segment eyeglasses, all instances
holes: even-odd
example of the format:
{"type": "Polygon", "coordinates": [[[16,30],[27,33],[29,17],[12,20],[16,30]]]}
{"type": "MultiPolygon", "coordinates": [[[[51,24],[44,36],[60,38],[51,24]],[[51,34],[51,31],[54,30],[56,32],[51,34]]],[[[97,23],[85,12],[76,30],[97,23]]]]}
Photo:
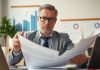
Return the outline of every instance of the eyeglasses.
{"type": "Polygon", "coordinates": [[[40,21],[45,23],[48,19],[48,23],[55,23],[57,19],[57,18],[52,17],[48,18],[44,16],[42,17],[38,16],[40,17],[40,21]]]}

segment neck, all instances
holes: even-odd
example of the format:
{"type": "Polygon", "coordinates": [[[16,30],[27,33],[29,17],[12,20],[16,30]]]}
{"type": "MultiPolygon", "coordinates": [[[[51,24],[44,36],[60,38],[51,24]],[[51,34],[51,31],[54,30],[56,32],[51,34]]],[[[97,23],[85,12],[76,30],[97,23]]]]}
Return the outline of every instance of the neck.
{"type": "Polygon", "coordinates": [[[50,33],[45,33],[39,32],[43,35],[41,36],[48,37],[52,34],[52,32],[50,33]]]}
{"type": "Polygon", "coordinates": [[[41,33],[43,36],[47,37],[51,36],[49,35],[51,34],[41,33]]]}

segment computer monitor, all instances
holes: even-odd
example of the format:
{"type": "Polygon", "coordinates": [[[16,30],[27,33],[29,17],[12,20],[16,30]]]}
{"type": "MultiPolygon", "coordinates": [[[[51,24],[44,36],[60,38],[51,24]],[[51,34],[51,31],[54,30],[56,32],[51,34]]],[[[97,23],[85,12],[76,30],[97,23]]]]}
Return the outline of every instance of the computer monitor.
{"type": "Polygon", "coordinates": [[[88,69],[100,69],[100,37],[99,35],[96,39],[93,50],[92,51],[90,59],[87,66],[88,69]]]}
{"type": "Polygon", "coordinates": [[[6,61],[4,54],[0,45],[0,70],[9,70],[9,68],[6,61]]]}

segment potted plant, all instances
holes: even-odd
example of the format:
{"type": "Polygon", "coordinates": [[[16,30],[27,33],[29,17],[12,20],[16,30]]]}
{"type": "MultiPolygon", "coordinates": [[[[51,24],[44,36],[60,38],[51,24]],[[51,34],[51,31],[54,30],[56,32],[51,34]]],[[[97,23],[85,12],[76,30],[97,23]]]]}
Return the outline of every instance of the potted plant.
{"type": "Polygon", "coordinates": [[[15,34],[17,31],[16,27],[11,25],[9,18],[8,20],[7,17],[3,16],[5,17],[2,17],[0,24],[0,37],[3,37],[5,41],[5,46],[6,44],[6,40],[7,36],[10,36],[12,38],[15,34]]]}

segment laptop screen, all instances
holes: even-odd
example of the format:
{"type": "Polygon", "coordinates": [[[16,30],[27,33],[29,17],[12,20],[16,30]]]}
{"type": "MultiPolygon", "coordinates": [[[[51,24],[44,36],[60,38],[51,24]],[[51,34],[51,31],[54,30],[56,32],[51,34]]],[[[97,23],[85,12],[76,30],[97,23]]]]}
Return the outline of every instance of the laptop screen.
{"type": "Polygon", "coordinates": [[[0,70],[9,70],[5,57],[1,48],[1,45],[0,47],[0,70]]]}
{"type": "Polygon", "coordinates": [[[88,66],[87,68],[90,69],[100,69],[100,36],[98,36],[95,42],[94,47],[92,51],[91,57],[89,61],[88,66]]]}

